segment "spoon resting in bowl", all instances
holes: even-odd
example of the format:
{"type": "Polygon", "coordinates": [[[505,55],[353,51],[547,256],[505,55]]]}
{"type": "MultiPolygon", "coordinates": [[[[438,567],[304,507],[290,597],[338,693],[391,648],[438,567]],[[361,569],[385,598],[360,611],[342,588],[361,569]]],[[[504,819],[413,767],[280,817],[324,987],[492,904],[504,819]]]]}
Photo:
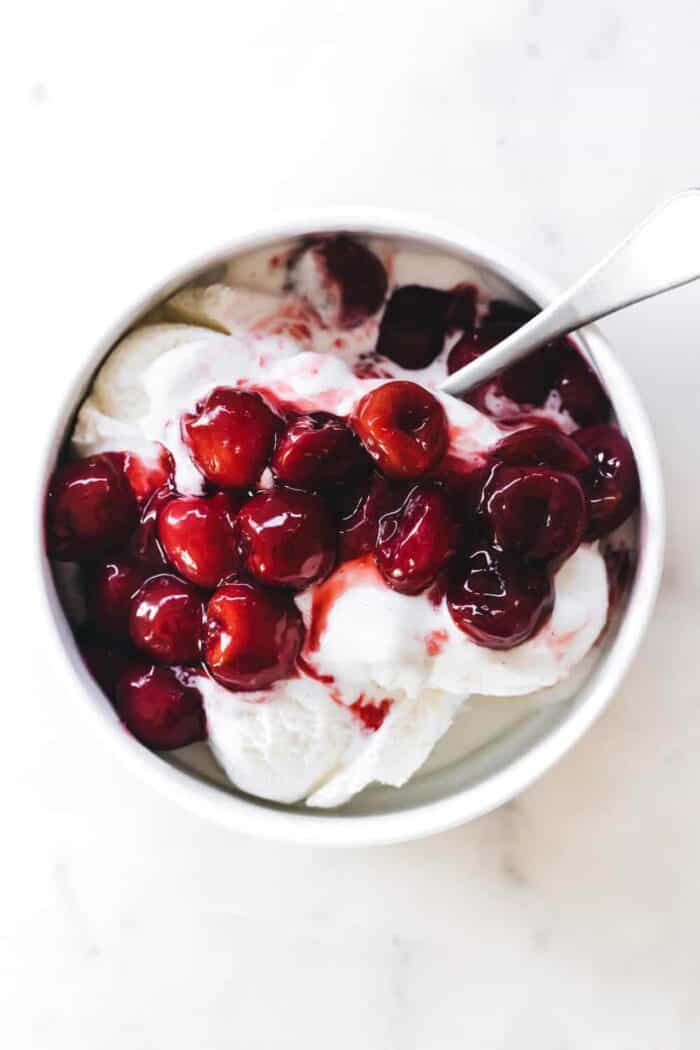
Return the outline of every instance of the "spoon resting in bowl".
{"type": "Polygon", "coordinates": [[[620,244],[537,315],[497,345],[449,376],[439,387],[446,393],[463,395],[548,342],[626,307],[700,278],[700,189],[693,188],[679,193],[653,213],[620,244]]]}

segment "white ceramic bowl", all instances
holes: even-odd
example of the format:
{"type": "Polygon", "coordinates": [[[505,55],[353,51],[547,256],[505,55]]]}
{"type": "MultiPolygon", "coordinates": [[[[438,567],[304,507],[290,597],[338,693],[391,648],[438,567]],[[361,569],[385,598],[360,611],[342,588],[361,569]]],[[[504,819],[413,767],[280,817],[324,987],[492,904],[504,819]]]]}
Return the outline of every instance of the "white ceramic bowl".
{"type": "Polygon", "coordinates": [[[505,803],[551,767],[585,732],[610,699],[634,657],[653,609],[662,567],[664,540],[663,486],[655,442],[639,396],[600,333],[591,326],[581,334],[580,345],[595,366],[611,398],[619,421],[634,449],[640,476],[642,498],[639,527],[639,553],[634,579],[622,619],[584,685],[570,699],[542,709],[482,749],[412,781],[402,789],[371,789],[342,809],[329,812],[277,805],[253,798],[177,767],[140,745],[123,727],[82,661],[58,597],[44,548],[42,517],[46,485],[75,412],[99,363],[119,338],[145,312],[191,279],[235,254],[312,230],[339,229],[412,239],[486,267],[543,306],[555,295],[551,285],[528,267],[480,241],[422,218],[365,210],[305,214],[302,220],[280,222],[273,228],[244,235],[173,273],[124,313],[85,360],[83,368],[62,399],[49,434],[38,490],[36,512],[38,567],[48,620],[47,630],[56,658],[60,694],[77,695],[104,739],[142,777],[190,809],[233,830],[296,843],[352,846],[389,843],[417,838],[461,824],[505,803]]]}

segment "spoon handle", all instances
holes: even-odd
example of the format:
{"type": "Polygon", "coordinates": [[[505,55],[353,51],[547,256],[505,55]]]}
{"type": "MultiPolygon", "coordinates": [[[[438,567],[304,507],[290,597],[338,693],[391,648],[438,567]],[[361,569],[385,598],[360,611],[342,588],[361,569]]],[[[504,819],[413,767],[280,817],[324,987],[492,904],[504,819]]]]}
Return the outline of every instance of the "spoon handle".
{"type": "Polygon", "coordinates": [[[700,189],[694,188],[679,193],[653,213],[601,261],[531,320],[496,346],[448,377],[440,386],[444,392],[461,395],[519,360],[544,343],[630,305],[700,278],[700,189]]]}

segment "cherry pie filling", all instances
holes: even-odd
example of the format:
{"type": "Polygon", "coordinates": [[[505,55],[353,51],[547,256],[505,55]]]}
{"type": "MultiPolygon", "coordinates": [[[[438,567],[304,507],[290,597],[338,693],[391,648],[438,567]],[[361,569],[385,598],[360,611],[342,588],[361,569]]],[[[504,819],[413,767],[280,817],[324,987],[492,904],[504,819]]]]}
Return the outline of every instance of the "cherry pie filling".
{"type": "MultiPolygon", "coordinates": [[[[386,586],[410,597],[424,593],[447,604],[453,623],[475,644],[503,651],[525,643],[546,624],[554,605],[554,574],[582,542],[605,538],[635,511],[640,492],[630,444],[609,420],[611,405],[596,376],[569,340],[542,349],[468,396],[477,409],[495,415],[505,437],[474,462],[455,463],[449,452],[449,423],[440,399],[419,383],[393,378],[365,394],[348,417],[279,407],[260,390],[217,387],[180,421],[183,439],[206,484],[204,496],[177,493],[172,459],[165,449],[156,466],[148,468],[132,453],[108,452],[59,464],[48,487],[45,516],[47,547],[52,559],[80,563],[89,617],[81,638],[85,660],[133,734],[149,747],[166,751],[207,737],[197,678],[206,674],[232,692],[252,693],[294,675],[314,672],[301,657],[305,627],[293,597],[354,560],[372,558],[386,586]],[[568,434],[538,412],[553,402],[571,421],[568,434]]],[[[408,284],[391,293],[379,323],[376,354],[410,370],[429,366],[451,340],[446,359],[449,373],[479,356],[529,318],[528,311],[496,299],[477,320],[475,288],[461,286],[450,292],[408,284]]],[[[389,282],[377,255],[343,234],[307,244],[291,266],[306,266],[313,289],[323,289],[323,310],[338,326],[350,329],[381,309],[389,282]]],[[[369,706],[359,701],[352,708],[367,732],[381,726],[391,701],[369,706]]]]}

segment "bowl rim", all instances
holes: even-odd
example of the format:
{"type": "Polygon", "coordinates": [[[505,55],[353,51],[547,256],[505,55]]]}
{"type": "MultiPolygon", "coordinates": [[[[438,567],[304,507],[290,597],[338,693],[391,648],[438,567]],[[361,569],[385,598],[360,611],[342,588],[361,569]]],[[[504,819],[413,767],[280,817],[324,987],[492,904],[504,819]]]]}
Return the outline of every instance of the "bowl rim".
{"type": "Polygon", "coordinates": [[[361,846],[389,844],[421,838],[459,825],[491,811],[514,797],[547,771],[580,739],[611,699],[636,654],[650,618],[661,579],[665,538],[664,490],[659,458],[651,426],[637,391],[600,331],[592,325],[580,332],[585,347],[604,380],[619,419],[633,447],[641,481],[640,547],[634,583],[616,637],[584,686],[585,695],[565,717],[506,766],[448,796],[402,810],[373,814],[353,814],[272,807],[196,778],[143,747],[123,727],[83,663],[58,597],[44,543],[43,516],[46,487],[69,423],[98,364],[115,343],[147,310],[203,271],[234,255],[303,234],[341,229],[373,236],[401,236],[484,264],[542,305],[555,297],[556,287],[529,265],[480,238],[425,215],[370,207],[311,209],[281,214],[265,226],[252,226],[238,236],[180,266],[155,284],[112,323],[57,399],[39,471],[34,515],[37,576],[50,643],[49,652],[62,692],[77,696],[108,746],[140,776],[186,808],[229,829],[287,843],[321,846],[361,846]]]}

